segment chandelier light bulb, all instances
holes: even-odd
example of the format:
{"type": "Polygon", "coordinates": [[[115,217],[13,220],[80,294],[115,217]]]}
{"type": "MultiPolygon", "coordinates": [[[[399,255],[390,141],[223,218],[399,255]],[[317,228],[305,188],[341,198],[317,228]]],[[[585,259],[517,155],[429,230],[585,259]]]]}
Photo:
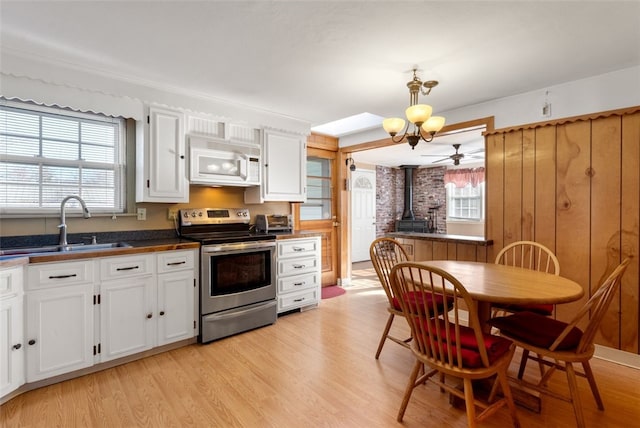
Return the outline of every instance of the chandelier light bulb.
{"type": "Polygon", "coordinates": [[[432,110],[431,106],[424,104],[418,104],[410,106],[406,109],[405,113],[407,118],[410,122],[419,126],[430,118],[432,110]]]}
{"type": "Polygon", "coordinates": [[[405,125],[405,120],[398,118],[388,118],[383,121],[383,127],[385,131],[391,135],[395,135],[403,129],[405,125]]]}
{"type": "Polygon", "coordinates": [[[443,127],[445,123],[445,118],[441,116],[431,116],[427,121],[422,124],[422,128],[425,132],[432,133],[439,132],[443,127]]]}

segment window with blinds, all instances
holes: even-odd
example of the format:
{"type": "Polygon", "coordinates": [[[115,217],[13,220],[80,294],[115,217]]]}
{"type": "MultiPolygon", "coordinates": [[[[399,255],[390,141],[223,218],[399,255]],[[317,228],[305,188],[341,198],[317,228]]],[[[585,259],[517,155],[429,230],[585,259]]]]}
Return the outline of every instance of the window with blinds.
{"type": "Polygon", "coordinates": [[[480,221],[484,220],[484,207],[483,203],[484,195],[484,181],[475,187],[468,183],[465,187],[457,187],[452,183],[446,184],[448,219],[455,220],[465,220],[480,221]]]}
{"type": "MultiPolygon", "coordinates": [[[[0,212],[8,214],[49,214],[58,212],[62,199],[69,195],[78,195],[84,200],[92,213],[120,213],[124,211],[125,155],[124,137],[125,123],[123,119],[93,114],[79,113],[66,110],[1,100],[0,109],[0,212]]],[[[77,201],[71,199],[70,206],[77,201]]]]}

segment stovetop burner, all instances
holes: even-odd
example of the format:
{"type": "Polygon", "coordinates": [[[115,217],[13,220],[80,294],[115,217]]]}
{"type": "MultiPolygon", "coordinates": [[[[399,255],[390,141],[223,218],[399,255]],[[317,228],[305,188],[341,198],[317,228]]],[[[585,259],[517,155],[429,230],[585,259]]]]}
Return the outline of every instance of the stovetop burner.
{"type": "Polygon", "coordinates": [[[275,240],[275,235],[263,233],[254,233],[250,224],[250,217],[248,209],[204,208],[198,209],[183,209],[179,211],[180,222],[179,223],[179,231],[181,237],[199,242],[203,244],[210,244],[244,242],[268,240],[275,240]]]}

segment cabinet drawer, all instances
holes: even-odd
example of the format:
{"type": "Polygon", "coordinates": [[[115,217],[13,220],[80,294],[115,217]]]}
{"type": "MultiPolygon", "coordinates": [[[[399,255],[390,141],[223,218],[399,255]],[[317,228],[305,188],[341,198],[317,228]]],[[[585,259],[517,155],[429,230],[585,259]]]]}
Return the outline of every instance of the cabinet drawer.
{"type": "Polygon", "coordinates": [[[278,299],[278,312],[289,311],[287,310],[295,309],[300,307],[318,303],[318,290],[319,289],[315,288],[296,293],[291,293],[279,296],[278,299]]]}
{"type": "Polygon", "coordinates": [[[281,278],[278,279],[278,293],[283,293],[306,289],[320,286],[320,275],[315,272],[309,274],[299,275],[281,278]]]}
{"type": "Polygon", "coordinates": [[[60,262],[48,263],[40,263],[27,266],[28,278],[26,286],[26,290],[32,290],[50,287],[85,284],[89,284],[94,282],[94,263],[90,260],[85,260],[81,261],[60,262]]]}
{"type": "Polygon", "coordinates": [[[278,276],[283,276],[314,272],[318,270],[319,264],[318,266],[319,261],[318,257],[312,256],[307,257],[303,257],[292,259],[278,260],[277,264],[278,266],[278,276]]]}
{"type": "Polygon", "coordinates": [[[158,273],[162,273],[183,270],[194,270],[194,251],[190,250],[172,251],[162,252],[157,254],[157,269],[158,273]]]}
{"type": "Polygon", "coordinates": [[[0,298],[14,296],[23,292],[23,266],[11,268],[0,270],[0,298]]]}
{"type": "Polygon", "coordinates": [[[101,280],[111,280],[120,278],[140,276],[154,273],[154,256],[151,254],[133,254],[133,255],[110,257],[100,259],[100,276],[101,280]]]}
{"type": "Polygon", "coordinates": [[[300,255],[313,254],[319,252],[319,240],[315,239],[297,239],[295,240],[286,240],[282,242],[278,242],[278,257],[288,257],[300,255]]]}

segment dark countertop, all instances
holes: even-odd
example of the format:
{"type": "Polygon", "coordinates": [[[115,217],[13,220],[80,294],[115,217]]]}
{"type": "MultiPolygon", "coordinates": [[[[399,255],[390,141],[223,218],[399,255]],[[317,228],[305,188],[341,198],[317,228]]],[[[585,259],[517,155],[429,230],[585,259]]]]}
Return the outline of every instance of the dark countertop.
{"type": "Polygon", "coordinates": [[[391,232],[384,235],[388,237],[395,238],[416,239],[451,243],[472,244],[483,246],[488,246],[493,245],[493,241],[481,237],[458,235],[439,234],[414,232],[391,232]]]}
{"type": "Polygon", "coordinates": [[[166,238],[164,239],[138,240],[125,241],[131,246],[95,250],[42,253],[31,255],[18,255],[0,256],[0,268],[5,268],[17,265],[31,263],[39,263],[65,261],[99,257],[114,256],[151,252],[165,251],[187,249],[196,249],[200,247],[200,243],[189,240],[178,238],[166,238]]]}

